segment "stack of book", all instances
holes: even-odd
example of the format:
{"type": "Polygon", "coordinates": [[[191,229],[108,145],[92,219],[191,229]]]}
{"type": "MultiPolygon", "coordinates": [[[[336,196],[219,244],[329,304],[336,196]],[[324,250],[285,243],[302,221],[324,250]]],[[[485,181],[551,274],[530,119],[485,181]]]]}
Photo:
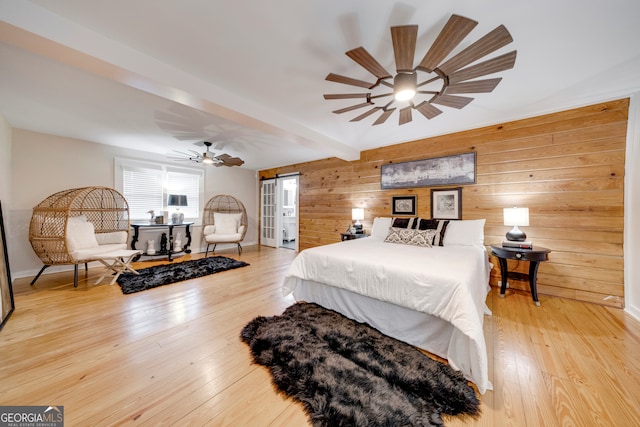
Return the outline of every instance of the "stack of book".
{"type": "Polygon", "coordinates": [[[533,248],[532,243],[531,241],[509,241],[505,240],[502,244],[503,247],[515,248],[526,249],[531,249],[533,248]]]}

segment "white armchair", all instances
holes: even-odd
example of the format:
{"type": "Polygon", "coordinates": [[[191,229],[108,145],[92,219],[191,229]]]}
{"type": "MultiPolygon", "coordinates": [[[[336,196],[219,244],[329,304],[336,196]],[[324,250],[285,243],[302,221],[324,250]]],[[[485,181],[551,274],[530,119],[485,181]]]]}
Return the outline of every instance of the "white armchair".
{"type": "Polygon", "coordinates": [[[240,201],[232,196],[226,195],[218,195],[209,200],[205,206],[203,218],[203,237],[207,244],[205,256],[208,256],[210,245],[214,245],[212,251],[214,253],[217,243],[236,243],[238,248],[238,254],[242,254],[242,247],[240,243],[245,237],[247,229],[247,219],[245,207],[240,201]]]}

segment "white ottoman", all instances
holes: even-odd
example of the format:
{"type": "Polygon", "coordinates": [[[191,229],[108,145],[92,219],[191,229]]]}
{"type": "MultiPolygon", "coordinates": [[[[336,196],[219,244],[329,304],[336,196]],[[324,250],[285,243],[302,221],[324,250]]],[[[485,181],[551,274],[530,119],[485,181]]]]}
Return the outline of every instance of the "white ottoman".
{"type": "Polygon", "coordinates": [[[99,284],[104,278],[111,274],[114,276],[109,284],[112,285],[123,272],[128,271],[135,274],[140,274],[132,268],[131,263],[134,257],[142,253],[140,250],[134,250],[120,249],[122,250],[117,250],[98,255],[97,258],[101,263],[107,267],[107,271],[94,283],[99,284]]]}

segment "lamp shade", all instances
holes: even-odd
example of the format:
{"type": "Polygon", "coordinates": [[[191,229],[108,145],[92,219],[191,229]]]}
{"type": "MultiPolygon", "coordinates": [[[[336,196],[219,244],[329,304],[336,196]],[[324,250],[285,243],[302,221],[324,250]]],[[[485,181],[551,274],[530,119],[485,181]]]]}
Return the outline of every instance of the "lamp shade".
{"type": "Polygon", "coordinates": [[[358,221],[364,219],[364,209],[360,208],[353,208],[352,211],[352,220],[358,221]]]}
{"type": "Polygon", "coordinates": [[[414,71],[413,73],[399,73],[395,76],[394,81],[394,96],[396,100],[401,101],[406,101],[411,99],[415,96],[416,92],[417,82],[417,75],[414,71]]]}
{"type": "Polygon", "coordinates": [[[504,225],[509,226],[529,226],[529,208],[521,208],[515,207],[513,208],[504,208],[503,212],[504,220],[504,225]]]}
{"type": "Polygon", "coordinates": [[[178,195],[170,194],[168,197],[167,205],[170,206],[176,206],[180,207],[184,206],[188,206],[187,201],[187,196],[185,195],[178,195]]]}

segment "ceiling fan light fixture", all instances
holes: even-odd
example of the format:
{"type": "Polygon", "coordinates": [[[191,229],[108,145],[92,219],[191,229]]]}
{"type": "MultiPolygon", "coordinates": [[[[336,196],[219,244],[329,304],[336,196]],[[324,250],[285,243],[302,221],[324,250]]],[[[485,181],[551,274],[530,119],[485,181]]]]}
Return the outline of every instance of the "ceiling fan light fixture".
{"type": "Polygon", "coordinates": [[[416,71],[412,73],[399,73],[395,76],[394,81],[394,98],[399,101],[407,101],[412,99],[416,95],[417,77],[416,71]]]}
{"type": "Polygon", "coordinates": [[[205,153],[204,153],[202,162],[204,163],[202,164],[213,164],[214,162],[214,160],[205,153]]]}

